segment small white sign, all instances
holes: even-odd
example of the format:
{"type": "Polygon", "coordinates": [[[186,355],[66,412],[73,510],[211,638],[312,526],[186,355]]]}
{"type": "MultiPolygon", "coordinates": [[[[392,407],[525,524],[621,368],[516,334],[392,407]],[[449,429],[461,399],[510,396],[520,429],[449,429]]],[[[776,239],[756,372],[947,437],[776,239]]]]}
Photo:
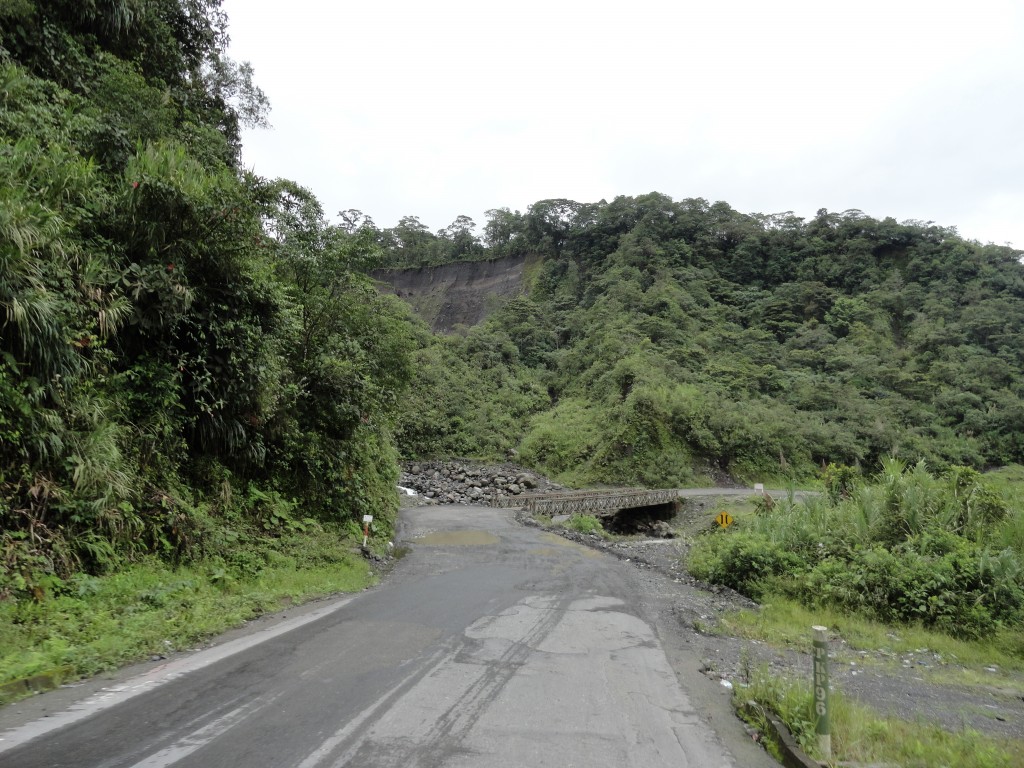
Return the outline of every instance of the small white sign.
{"type": "Polygon", "coordinates": [[[372,522],[374,516],[370,515],[364,515],[363,517],[363,521],[364,523],[368,523],[372,522]]]}
{"type": "Polygon", "coordinates": [[[756,483],[754,487],[755,492],[762,493],[764,492],[764,485],[760,483],[756,483]]]}

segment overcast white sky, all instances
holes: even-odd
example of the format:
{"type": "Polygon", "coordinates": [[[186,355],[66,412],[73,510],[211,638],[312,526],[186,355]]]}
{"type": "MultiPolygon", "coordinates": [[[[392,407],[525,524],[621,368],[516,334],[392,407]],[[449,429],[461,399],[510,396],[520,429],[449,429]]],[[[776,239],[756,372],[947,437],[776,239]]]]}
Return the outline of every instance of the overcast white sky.
{"type": "Polygon", "coordinates": [[[658,191],[674,197],[724,200],[741,212],[814,214],[816,210],[858,208],[876,218],[919,219],[956,227],[964,237],[1024,248],[1024,4],[1018,0],[863,0],[840,3],[817,0],[631,0],[526,0],[502,4],[471,0],[365,0],[223,0],[230,18],[231,56],[254,64],[257,81],[272,102],[271,129],[245,132],[243,162],[262,176],[291,178],[314,191],[332,218],[341,209],[358,208],[384,228],[411,214],[436,231],[464,213],[483,225],[487,208],[507,207],[522,211],[540,199],[562,197],[588,202],[658,191]]]}

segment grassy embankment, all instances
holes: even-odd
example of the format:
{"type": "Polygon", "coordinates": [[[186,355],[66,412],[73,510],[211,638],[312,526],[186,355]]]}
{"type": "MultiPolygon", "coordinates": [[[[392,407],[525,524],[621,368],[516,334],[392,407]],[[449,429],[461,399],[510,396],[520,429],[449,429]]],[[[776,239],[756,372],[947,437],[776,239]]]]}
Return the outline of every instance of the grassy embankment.
{"type": "Polygon", "coordinates": [[[375,574],[356,550],[350,531],[313,524],[302,531],[293,531],[278,537],[251,538],[229,555],[175,567],[152,556],[103,576],[77,575],[40,601],[0,601],[0,704],[25,692],[23,688],[5,684],[39,675],[56,682],[84,677],[153,655],[187,648],[255,616],[333,593],[358,591],[375,582],[375,574]]]}
{"type": "MultiPolygon", "coordinates": [[[[901,659],[926,657],[936,662],[928,668],[915,668],[915,675],[927,682],[1000,691],[1007,696],[1024,694],[1019,673],[1024,671],[1024,658],[1007,650],[999,639],[988,641],[964,641],[918,626],[895,627],[837,611],[809,610],[789,600],[775,598],[758,612],[743,611],[720,621],[719,631],[768,643],[778,648],[810,648],[810,626],[817,624],[828,626],[832,635],[844,643],[833,643],[833,665],[859,664],[861,671],[884,672],[891,665],[899,666],[901,659]]],[[[1021,764],[1019,756],[1024,755],[1024,741],[988,735],[966,726],[952,732],[921,717],[906,719],[883,714],[843,694],[842,686],[833,685],[831,696],[831,728],[834,759],[852,763],[894,765],[916,768],[956,765],[960,768],[1002,768],[1021,764]]],[[[744,671],[747,679],[740,681],[735,693],[737,707],[753,699],[777,713],[808,753],[819,759],[812,713],[813,699],[809,669],[806,677],[794,680],[761,667],[744,671]]]]}
{"type": "MultiPolygon", "coordinates": [[[[966,727],[953,733],[931,723],[881,715],[873,709],[833,690],[830,699],[832,764],[852,764],[898,766],[902,768],[933,768],[940,766],[963,768],[1007,768],[1020,765],[1024,741],[990,736],[966,727]]],[[[811,716],[813,698],[810,682],[784,679],[760,669],[752,673],[750,683],[737,691],[737,705],[752,700],[767,706],[782,719],[803,747],[813,758],[822,759],[817,749],[814,722],[811,716]]]]}

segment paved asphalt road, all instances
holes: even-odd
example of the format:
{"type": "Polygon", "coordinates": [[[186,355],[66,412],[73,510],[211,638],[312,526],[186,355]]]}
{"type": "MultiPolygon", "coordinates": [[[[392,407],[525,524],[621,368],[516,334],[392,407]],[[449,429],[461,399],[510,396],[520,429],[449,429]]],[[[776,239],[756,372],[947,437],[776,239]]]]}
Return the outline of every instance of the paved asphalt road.
{"type": "Polygon", "coordinates": [[[401,535],[412,547],[383,585],[354,597],[320,603],[259,624],[210,649],[143,670],[134,677],[40,696],[0,714],[0,767],[157,768],[168,766],[215,768],[278,768],[447,766],[451,768],[537,766],[714,768],[774,763],[739,740],[740,728],[718,726],[735,749],[728,751],[680,685],[654,629],[641,615],[636,571],[627,564],[540,530],[515,525],[509,511],[463,505],[405,510],[401,535]]]}

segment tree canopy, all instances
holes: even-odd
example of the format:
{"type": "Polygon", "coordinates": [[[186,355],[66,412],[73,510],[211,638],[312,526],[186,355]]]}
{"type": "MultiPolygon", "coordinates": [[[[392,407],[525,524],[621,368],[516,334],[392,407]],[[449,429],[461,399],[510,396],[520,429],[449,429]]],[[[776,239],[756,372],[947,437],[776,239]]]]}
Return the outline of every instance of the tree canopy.
{"type": "MultiPolygon", "coordinates": [[[[566,200],[540,200],[523,213],[492,209],[483,230],[488,258],[524,253],[542,257],[521,298],[502,308],[485,324],[426,350],[416,389],[442,388],[422,396],[438,418],[433,442],[421,408],[408,409],[400,422],[400,433],[416,435],[401,447],[412,456],[458,449],[482,454],[516,450],[528,461],[581,482],[612,481],[669,484],[723,471],[739,477],[808,475],[827,463],[875,465],[886,457],[982,467],[1024,461],[1024,270],[1021,251],[964,240],[954,230],[929,223],[874,219],[856,210],[835,213],[822,209],[809,221],[788,213],[743,215],[724,203],[654,194],[584,204],[566,200]],[[499,429],[464,422],[488,399],[499,429]],[[431,370],[440,362],[469,369],[455,375],[431,370]],[[544,392],[523,402],[511,393],[544,392]]],[[[417,251],[382,241],[393,266],[417,263],[417,251]]]]}
{"type": "Polygon", "coordinates": [[[0,414],[0,597],[38,596],[78,570],[101,571],[129,558],[152,552],[173,559],[221,555],[249,528],[272,534],[296,515],[344,523],[372,509],[385,527],[397,504],[391,415],[407,379],[414,329],[403,306],[376,293],[362,269],[379,251],[378,243],[356,230],[328,224],[313,194],[291,182],[258,178],[238,167],[239,126],[265,121],[267,105],[247,66],[226,58],[226,19],[217,0],[113,0],[109,2],[41,2],[18,0],[0,8],[0,414]]]}

